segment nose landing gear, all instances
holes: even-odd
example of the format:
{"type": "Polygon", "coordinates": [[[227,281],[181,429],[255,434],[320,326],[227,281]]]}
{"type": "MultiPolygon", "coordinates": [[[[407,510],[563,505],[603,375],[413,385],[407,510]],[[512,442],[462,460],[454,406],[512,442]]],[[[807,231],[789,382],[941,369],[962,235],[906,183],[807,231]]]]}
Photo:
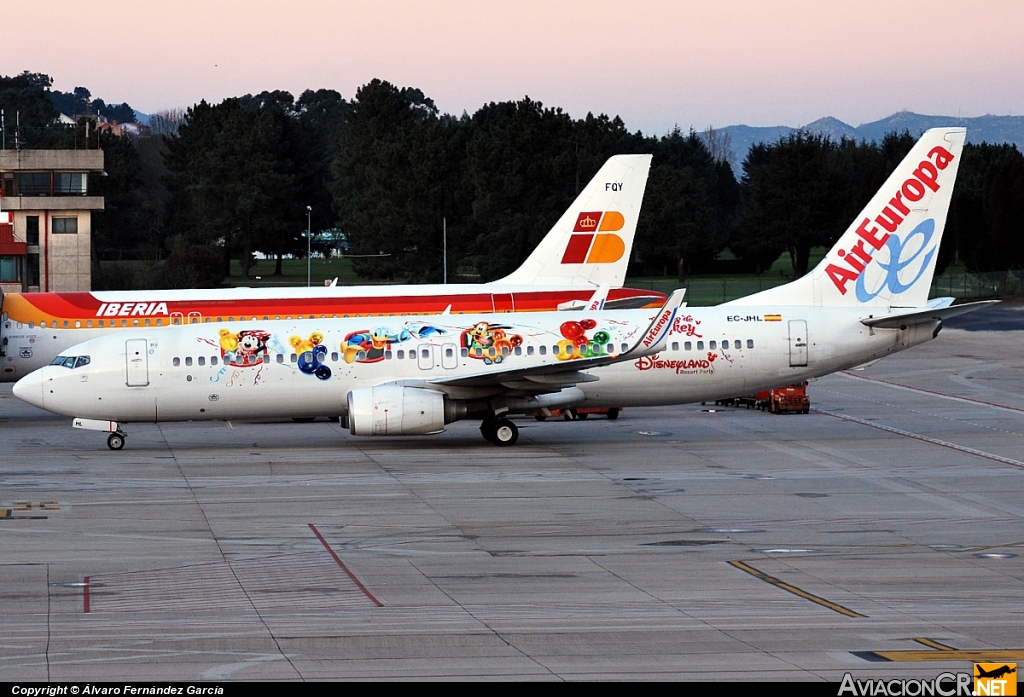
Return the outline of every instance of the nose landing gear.
{"type": "Polygon", "coordinates": [[[125,444],[126,434],[119,426],[117,422],[79,418],[75,418],[72,423],[73,428],[105,432],[109,433],[107,441],[108,448],[115,451],[123,449],[125,444]]]}
{"type": "Polygon", "coordinates": [[[112,433],[108,436],[107,443],[108,447],[112,450],[120,450],[124,448],[126,434],[122,433],[112,433]]]}

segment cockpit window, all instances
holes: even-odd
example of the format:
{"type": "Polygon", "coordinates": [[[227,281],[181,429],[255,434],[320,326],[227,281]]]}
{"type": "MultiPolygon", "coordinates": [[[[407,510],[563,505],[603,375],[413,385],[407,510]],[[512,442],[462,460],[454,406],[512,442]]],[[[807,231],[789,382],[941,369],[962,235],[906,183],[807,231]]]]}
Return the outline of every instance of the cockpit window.
{"type": "Polygon", "coordinates": [[[70,369],[83,367],[90,364],[91,360],[89,356],[58,356],[52,361],[50,365],[59,365],[70,369]]]}

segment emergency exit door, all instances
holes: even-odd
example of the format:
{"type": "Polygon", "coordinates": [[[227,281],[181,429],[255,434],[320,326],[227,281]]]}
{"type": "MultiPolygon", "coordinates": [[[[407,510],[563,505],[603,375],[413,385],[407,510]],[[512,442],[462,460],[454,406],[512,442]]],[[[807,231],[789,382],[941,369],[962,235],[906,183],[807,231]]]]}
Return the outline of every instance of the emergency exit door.
{"type": "Polygon", "coordinates": [[[148,341],[144,339],[132,339],[126,341],[126,386],[148,386],[149,382],[148,375],[148,341]]]}
{"type": "Polygon", "coordinates": [[[808,341],[807,322],[804,320],[789,320],[789,340],[790,362],[790,367],[802,367],[808,365],[808,341]]]}

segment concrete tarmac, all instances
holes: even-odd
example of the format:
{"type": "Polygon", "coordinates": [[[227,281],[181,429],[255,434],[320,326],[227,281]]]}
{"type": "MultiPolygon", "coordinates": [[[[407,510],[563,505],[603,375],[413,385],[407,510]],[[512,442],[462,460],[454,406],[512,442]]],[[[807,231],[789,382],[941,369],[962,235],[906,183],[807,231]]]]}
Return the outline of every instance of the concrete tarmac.
{"type": "Polygon", "coordinates": [[[87,680],[562,679],[827,680],[937,676],[942,671],[970,671],[972,660],[1024,661],[1024,334],[1000,309],[994,332],[977,321],[861,371],[827,377],[811,384],[812,414],[777,416],[752,410],[694,405],[624,411],[618,420],[521,422],[520,444],[504,450],[484,442],[473,422],[455,424],[441,436],[398,439],[354,438],[330,422],[130,425],[126,450],[111,453],[102,434],[70,429],[70,419],[48,415],[13,398],[8,384],[0,392],[0,680],[87,680]]]}

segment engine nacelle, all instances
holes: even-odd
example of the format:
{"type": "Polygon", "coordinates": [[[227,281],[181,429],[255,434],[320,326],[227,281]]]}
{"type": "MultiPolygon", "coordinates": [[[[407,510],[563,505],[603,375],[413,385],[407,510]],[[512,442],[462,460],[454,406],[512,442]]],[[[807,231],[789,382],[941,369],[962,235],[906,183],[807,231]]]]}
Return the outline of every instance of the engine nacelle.
{"type": "Polygon", "coordinates": [[[423,435],[439,433],[445,430],[445,424],[454,420],[454,414],[446,420],[446,401],[443,393],[427,389],[394,385],[384,385],[351,390],[348,396],[348,423],[351,434],[359,436],[409,435],[423,435]]]}

